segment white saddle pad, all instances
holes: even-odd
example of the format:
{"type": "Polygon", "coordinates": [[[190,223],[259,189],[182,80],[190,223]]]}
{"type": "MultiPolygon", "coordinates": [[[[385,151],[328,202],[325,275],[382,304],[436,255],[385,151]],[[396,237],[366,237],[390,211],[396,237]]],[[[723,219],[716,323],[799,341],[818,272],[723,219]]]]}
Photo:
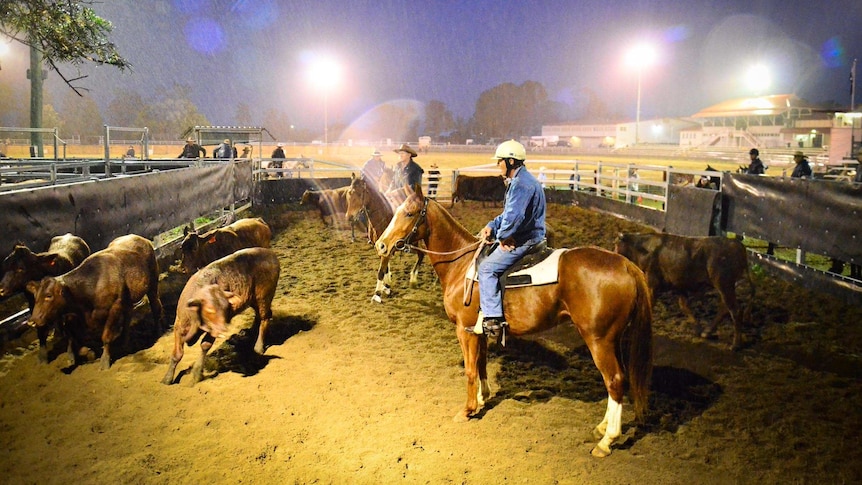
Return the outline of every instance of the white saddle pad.
{"type": "MultiPolygon", "coordinates": [[[[508,288],[549,284],[558,282],[558,264],[560,256],[567,249],[561,248],[553,251],[553,253],[539,263],[529,268],[511,273],[508,276],[506,287],[508,288]],[[514,276],[530,275],[530,283],[521,284],[513,283],[514,276]]],[[[471,265],[467,271],[466,278],[469,280],[477,281],[477,270],[476,265],[471,265]]]]}

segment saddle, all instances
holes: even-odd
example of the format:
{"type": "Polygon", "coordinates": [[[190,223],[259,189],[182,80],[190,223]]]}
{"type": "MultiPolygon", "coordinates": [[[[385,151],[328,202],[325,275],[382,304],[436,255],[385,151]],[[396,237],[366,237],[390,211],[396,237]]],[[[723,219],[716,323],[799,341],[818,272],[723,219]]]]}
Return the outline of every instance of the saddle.
{"type": "MultiPolygon", "coordinates": [[[[547,242],[543,240],[526,253],[508,270],[501,276],[500,280],[502,288],[509,288],[538,285],[550,284],[558,282],[558,262],[560,256],[565,249],[555,249],[548,247],[547,242]]],[[[468,280],[477,281],[477,270],[480,263],[497,247],[498,242],[485,247],[476,259],[476,263],[468,268],[466,276],[468,280]]]]}

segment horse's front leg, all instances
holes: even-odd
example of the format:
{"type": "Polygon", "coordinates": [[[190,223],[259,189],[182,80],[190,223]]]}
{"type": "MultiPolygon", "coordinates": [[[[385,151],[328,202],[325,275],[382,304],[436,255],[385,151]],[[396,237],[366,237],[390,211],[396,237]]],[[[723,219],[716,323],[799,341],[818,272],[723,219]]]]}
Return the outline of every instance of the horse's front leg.
{"type": "Polygon", "coordinates": [[[478,371],[479,351],[480,342],[482,338],[463,326],[458,325],[456,331],[461,347],[467,381],[467,401],[464,409],[454,416],[453,420],[456,422],[466,422],[472,414],[476,412],[479,406],[478,397],[478,379],[479,375],[478,371]]]}
{"type": "Polygon", "coordinates": [[[377,303],[382,303],[382,297],[391,295],[391,276],[389,268],[389,257],[387,256],[381,258],[380,265],[378,269],[376,288],[371,300],[377,303]]]}
{"type": "Polygon", "coordinates": [[[411,270],[410,275],[409,284],[411,288],[418,286],[418,274],[419,268],[424,257],[424,253],[420,251],[417,251],[417,261],[413,266],[411,270]]]}

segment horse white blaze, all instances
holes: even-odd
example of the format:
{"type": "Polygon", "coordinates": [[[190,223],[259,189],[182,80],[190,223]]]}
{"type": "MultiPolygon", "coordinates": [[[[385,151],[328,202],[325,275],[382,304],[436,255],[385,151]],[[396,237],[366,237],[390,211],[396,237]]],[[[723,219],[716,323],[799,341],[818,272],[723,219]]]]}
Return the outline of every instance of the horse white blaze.
{"type": "Polygon", "coordinates": [[[394,224],[399,215],[402,210],[403,209],[399,206],[396,210],[392,218],[386,228],[383,232],[378,238],[376,246],[377,251],[379,256],[385,256],[391,253],[393,248],[390,246],[388,247],[380,241],[387,241],[391,238],[390,234],[394,229],[394,224]]]}

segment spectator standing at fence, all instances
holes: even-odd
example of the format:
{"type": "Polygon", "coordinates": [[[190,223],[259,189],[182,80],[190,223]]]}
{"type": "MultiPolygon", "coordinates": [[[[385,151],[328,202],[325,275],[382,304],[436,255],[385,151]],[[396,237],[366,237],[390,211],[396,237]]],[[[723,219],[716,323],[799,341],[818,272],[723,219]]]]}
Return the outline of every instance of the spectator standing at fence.
{"type": "Polygon", "coordinates": [[[577,166],[573,168],[573,172],[569,179],[572,183],[570,185],[570,190],[575,191],[577,187],[577,184],[580,180],[580,175],[578,172],[577,166]]]}
{"type": "MultiPolygon", "coordinates": [[[[272,153],[270,158],[272,159],[268,168],[279,169],[283,168],[284,160],[286,158],[285,153],[283,149],[284,143],[279,142],[276,146],[272,153]]],[[[281,178],[285,175],[280,171],[274,174],[274,178],[281,178]]]]}
{"type": "Polygon", "coordinates": [[[750,163],[746,171],[747,174],[756,175],[761,175],[765,174],[765,167],[763,163],[759,157],[759,150],[756,148],[752,148],[749,152],[750,159],[750,163]]]}
{"type": "Polygon", "coordinates": [[[428,172],[428,191],[427,195],[432,198],[436,200],[438,185],[440,180],[441,174],[438,167],[437,163],[432,163],[428,172]]]}
{"type": "MultiPolygon", "coordinates": [[[[794,161],[796,165],[791,174],[791,178],[812,178],[812,170],[807,160],[807,158],[801,150],[794,153],[794,161]]],[[[775,245],[770,242],[767,249],[767,254],[772,255],[774,254],[775,245]]]]}
{"type": "Polygon", "coordinates": [[[543,189],[547,187],[546,183],[547,179],[547,177],[545,173],[546,167],[542,166],[539,170],[538,179],[543,189]]]}
{"type": "MultiPolygon", "coordinates": [[[[638,170],[635,166],[629,169],[629,174],[630,184],[629,182],[630,191],[635,193],[639,192],[639,182],[638,184],[639,176],[638,170]]],[[[642,196],[638,194],[636,199],[638,204],[643,202],[642,196]]]]}
{"type": "Polygon", "coordinates": [[[186,145],[184,146],[182,151],[178,158],[184,158],[193,159],[206,157],[206,150],[195,142],[193,138],[189,137],[186,141],[186,145]]]}
{"type": "Polygon", "coordinates": [[[241,156],[241,158],[246,159],[250,158],[252,148],[248,145],[245,145],[243,149],[241,156]]]}
{"type": "Polygon", "coordinates": [[[802,151],[797,151],[794,155],[794,161],[796,165],[791,174],[791,178],[811,178],[813,173],[810,165],[807,158],[802,151]]]}
{"type": "Polygon", "coordinates": [[[130,144],[125,154],[125,158],[133,159],[136,156],[134,146],[130,144]]]}
{"type": "Polygon", "coordinates": [[[225,139],[217,148],[214,154],[214,158],[223,159],[229,159],[234,156],[233,152],[233,148],[229,139],[225,139]]]}
{"type": "Polygon", "coordinates": [[[412,189],[417,185],[421,185],[424,170],[413,160],[418,156],[415,150],[407,144],[403,144],[397,149],[393,151],[399,155],[399,160],[394,168],[395,172],[391,183],[387,192],[387,196],[392,204],[399,205],[403,200],[404,196],[403,189],[408,188],[412,189]]]}
{"type": "Polygon", "coordinates": [[[361,170],[360,174],[362,179],[369,183],[373,188],[379,192],[381,190],[380,181],[386,169],[386,165],[382,158],[382,153],[378,150],[374,150],[371,155],[371,158],[366,161],[361,170]]]}

